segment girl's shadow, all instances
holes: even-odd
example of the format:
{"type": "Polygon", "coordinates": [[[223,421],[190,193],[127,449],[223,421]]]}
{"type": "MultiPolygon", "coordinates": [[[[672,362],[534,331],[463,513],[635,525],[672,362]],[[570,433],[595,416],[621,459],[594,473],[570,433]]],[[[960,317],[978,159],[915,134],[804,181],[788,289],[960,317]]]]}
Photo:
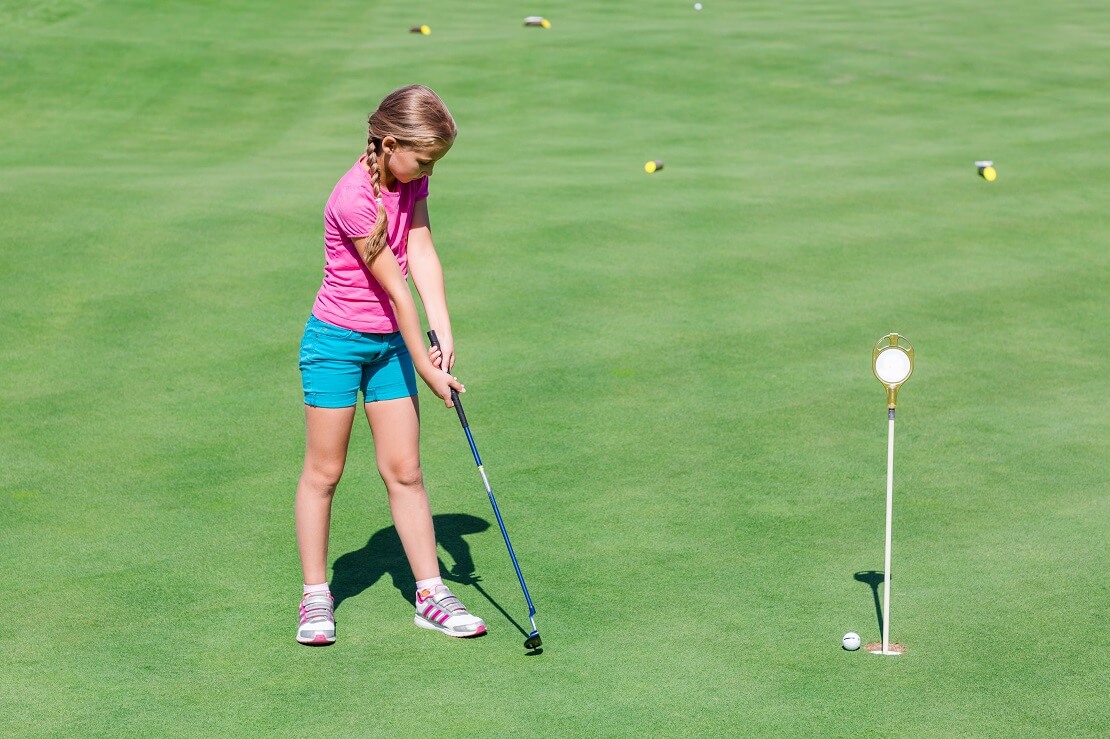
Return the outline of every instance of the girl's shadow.
{"type": "MultiPolygon", "coordinates": [[[[417,584],[394,526],[387,526],[371,537],[364,547],[341,556],[332,567],[331,587],[336,609],[347,599],[358,595],[388,574],[393,580],[393,586],[408,605],[412,606],[417,584]]],[[[472,586],[522,634],[527,636],[528,632],[493,599],[480,584],[481,578],[476,574],[471,549],[464,537],[468,534],[480,534],[490,527],[490,521],[468,514],[437,514],[432,517],[437,542],[456,563],[450,569],[440,559],[440,570],[446,580],[472,586]]]]}
{"type": "MultiPolygon", "coordinates": [[[[411,601],[415,592],[415,581],[395,527],[389,526],[374,533],[363,548],[342,555],[334,562],[331,589],[336,610],[346,598],[357,596],[387,574],[391,577],[394,586],[406,601],[411,601]]],[[[454,559],[455,566],[450,572],[473,576],[474,564],[465,535],[483,532],[491,526],[486,520],[467,514],[440,514],[432,516],[438,544],[454,559]]],[[[440,565],[441,572],[448,572],[441,560],[440,565]]]]}
{"type": "MultiPolygon", "coordinates": [[[[395,527],[391,526],[382,529],[371,536],[364,548],[341,555],[335,562],[330,586],[336,611],[346,598],[357,596],[386,575],[390,575],[394,587],[408,604],[412,606],[416,586],[411,570],[395,527]]],[[[433,520],[438,545],[454,560],[454,566],[449,569],[441,559],[439,565],[444,579],[472,586],[511,623],[523,634],[529,634],[481,587],[469,546],[464,537],[486,531],[491,527],[489,521],[467,514],[435,514],[433,520]]]]}

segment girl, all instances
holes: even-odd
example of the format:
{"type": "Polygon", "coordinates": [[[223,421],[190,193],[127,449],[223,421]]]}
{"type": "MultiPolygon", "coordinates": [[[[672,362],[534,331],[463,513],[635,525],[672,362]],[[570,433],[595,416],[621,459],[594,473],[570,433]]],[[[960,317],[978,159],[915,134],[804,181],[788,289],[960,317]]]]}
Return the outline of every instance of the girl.
{"type": "Polygon", "coordinates": [[[389,93],[370,117],[366,153],[337,183],[324,210],[326,262],[323,281],[304,332],[300,353],[306,420],[306,453],[295,501],[296,535],[305,582],[296,639],[302,644],[327,645],[336,640],[333,603],[325,573],[332,499],[344,467],[359,391],[373,436],[377,466],[387,490],[391,514],[416,582],[416,625],[460,638],[486,633],[485,623],[469,612],[441,581],[432,519],[419,461],[419,423],[415,372],[449,408],[451,388],[464,393],[463,385],[449,373],[456,359],[441,267],[431,238],[427,205],[428,177],[452,145],[458,129],[441,99],[426,86],[412,85],[389,93]],[[442,348],[425,353],[418,313],[406,281],[411,272],[431,328],[436,331],[442,348]]]}

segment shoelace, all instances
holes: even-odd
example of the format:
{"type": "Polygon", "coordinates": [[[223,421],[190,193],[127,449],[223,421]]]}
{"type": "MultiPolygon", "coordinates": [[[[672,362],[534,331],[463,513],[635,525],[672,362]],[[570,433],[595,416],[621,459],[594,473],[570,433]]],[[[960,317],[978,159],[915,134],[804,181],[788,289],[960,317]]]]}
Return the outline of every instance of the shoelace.
{"type": "Polygon", "coordinates": [[[318,620],[331,620],[332,616],[332,600],[326,596],[316,596],[303,599],[300,607],[301,613],[301,623],[311,622],[318,620]]]}

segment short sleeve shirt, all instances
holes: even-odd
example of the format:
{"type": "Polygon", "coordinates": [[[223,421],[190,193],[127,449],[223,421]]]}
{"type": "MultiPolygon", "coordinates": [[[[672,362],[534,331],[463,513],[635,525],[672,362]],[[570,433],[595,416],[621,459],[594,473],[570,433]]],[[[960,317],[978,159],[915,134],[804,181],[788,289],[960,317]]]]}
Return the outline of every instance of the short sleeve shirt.
{"type": "MultiPolygon", "coordinates": [[[[391,333],[399,330],[387,293],[373,277],[354,246],[353,240],[370,235],[377,218],[377,207],[374,200],[373,187],[363,157],[336,183],[324,209],[324,237],[325,255],[324,278],[311,313],[318,318],[341,327],[368,333],[391,333]]],[[[428,197],[428,177],[423,177],[408,183],[398,182],[396,192],[380,190],[387,217],[387,244],[397,259],[403,274],[407,277],[407,240],[416,202],[428,197]]]]}

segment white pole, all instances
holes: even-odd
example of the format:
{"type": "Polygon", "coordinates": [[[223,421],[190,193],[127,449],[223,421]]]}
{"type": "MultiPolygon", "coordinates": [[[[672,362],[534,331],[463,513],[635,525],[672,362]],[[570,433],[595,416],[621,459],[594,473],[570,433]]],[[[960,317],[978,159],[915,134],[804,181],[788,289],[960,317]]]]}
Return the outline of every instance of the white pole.
{"type": "Polygon", "coordinates": [[[882,654],[888,654],[890,607],[890,589],[891,567],[893,497],[894,441],[895,410],[890,408],[888,414],[888,453],[887,476],[886,528],[885,539],[884,592],[884,604],[882,646],[882,654]]]}

